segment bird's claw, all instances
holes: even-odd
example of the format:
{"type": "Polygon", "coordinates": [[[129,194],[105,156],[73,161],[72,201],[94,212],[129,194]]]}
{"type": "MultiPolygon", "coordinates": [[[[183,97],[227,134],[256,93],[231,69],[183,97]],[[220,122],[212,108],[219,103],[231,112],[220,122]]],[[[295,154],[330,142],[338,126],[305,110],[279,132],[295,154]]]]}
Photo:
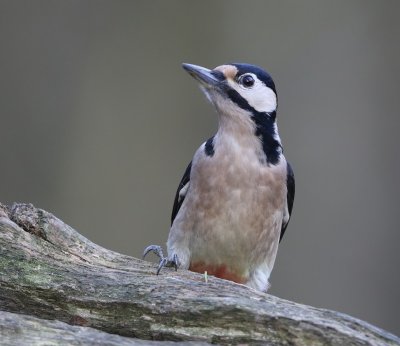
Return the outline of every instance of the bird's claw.
{"type": "Polygon", "coordinates": [[[161,247],[162,246],[155,245],[151,245],[147,247],[146,247],[143,253],[142,258],[143,260],[149,252],[153,252],[154,253],[161,259],[163,259],[164,258],[163,251],[161,247]]]}
{"type": "Polygon", "coordinates": [[[179,264],[178,256],[175,254],[173,255],[171,260],[166,257],[164,257],[163,252],[161,246],[155,245],[150,245],[145,249],[142,258],[143,260],[149,252],[152,252],[157,255],[160,259],[159,265],[156,273],[158,276],[160,272],[163,267],[174,267],[176,272],[177,271],[179,264]]]}

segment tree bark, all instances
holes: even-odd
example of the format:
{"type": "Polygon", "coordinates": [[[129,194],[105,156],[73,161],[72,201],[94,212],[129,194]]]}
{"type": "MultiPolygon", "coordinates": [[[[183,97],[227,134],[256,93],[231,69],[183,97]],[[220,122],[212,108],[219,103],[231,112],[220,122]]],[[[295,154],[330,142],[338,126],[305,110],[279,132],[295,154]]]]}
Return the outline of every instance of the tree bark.
{"type": "Polygon", "coordinates": [[[141,340],[184,341],[225,344],[318,345],[400,345],[400,338],[365,322],[337,312],[306,306],[274,297],[231,282],[211,277],[207,281],[203,275],[184,270],[163,269],[160,275],[155,275],[155,265],[105,249],[91,242],[51,214],[30,204],[15,204],[9,208],[0,204],[0,311],[0,332],[11,340],[10,344],[15,345],[24,340],[52,341],[58,337],[61,344],[88,344],[93,340],[92,344],[142,344],[141,340]]]}
{"type": "Polygon", "coordinates": [[[208,343],[194,342],[151,341],[125,337],[100,331],[96,329],[88,327],[75,326],[59,321],[46,320],[31,316],[2,311],[0,311],[0,345],[48,345],[69,346],[73,345],[114,346],[139,346],[148,345],[152,346],[195,345],[209,345],[208,343]]]}

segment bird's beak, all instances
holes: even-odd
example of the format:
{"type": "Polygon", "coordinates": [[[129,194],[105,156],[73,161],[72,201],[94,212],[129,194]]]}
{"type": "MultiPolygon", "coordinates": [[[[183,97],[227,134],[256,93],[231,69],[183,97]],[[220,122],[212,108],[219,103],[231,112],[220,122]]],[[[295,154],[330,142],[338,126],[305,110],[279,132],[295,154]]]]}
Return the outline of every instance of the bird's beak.
{"type": "Polygon", "coordinates": [[[200,66],[189,64],[183,63],[182,65],[185,70],[195,79],[203,86],[207,88],[211,88],[220,87],[221,83],[224,79],[224,75],[220,72],[216,72],[200,66]]]}

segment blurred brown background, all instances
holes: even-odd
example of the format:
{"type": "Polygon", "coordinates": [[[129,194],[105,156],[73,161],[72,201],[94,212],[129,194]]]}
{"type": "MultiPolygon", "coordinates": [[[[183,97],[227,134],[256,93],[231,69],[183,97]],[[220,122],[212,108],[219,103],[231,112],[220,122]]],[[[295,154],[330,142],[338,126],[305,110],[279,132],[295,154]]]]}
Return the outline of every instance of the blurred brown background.
{"type": "Polygon", "coordinates": [[[279,96],[279,124],[287,158],[291,161],[296,174],[297,186],[293,217],[281,246],[272,278],[271,294],[307,304],[338,310],[366,320],[400,335],[399,217],[400,171],[398,135],[399,131],[400,31],[398,1],[196,1],[4,1],[0,1],[0,99],[1,139],[0,202],[29,201],[55,214],[92,240],[108,248],[138,257],[149,243],[165,244],[174,193],[185,168],[197,147],[216,130],[215,114],[194,82],[179,66],[183,61],[210,67],[229,62],[247,62],[263,66],[274,76],[279,96]]]}

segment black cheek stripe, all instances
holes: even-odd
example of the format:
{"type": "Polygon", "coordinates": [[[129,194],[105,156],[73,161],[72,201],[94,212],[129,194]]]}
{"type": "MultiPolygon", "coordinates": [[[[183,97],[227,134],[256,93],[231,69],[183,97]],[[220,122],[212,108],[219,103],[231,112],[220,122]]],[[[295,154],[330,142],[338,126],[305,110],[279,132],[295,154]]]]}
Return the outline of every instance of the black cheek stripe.
{"type": "Polygon", "coordinates": [[[249,105],[249,103],[235,90],[230,88],[226,90],[226,92],[230,99],[241,108],[251,113],[251,116],[256,125],[256,130],[255,135],[261,139],[264,153],[266,156],[266,160],[268,164],[275,164],[279,163],[280,156],[281,152],[281,145],[278,140],[274,139],[275,133],[275,127],[276,111],[269,113],[263,112],[259,112],[249,105]]]}

